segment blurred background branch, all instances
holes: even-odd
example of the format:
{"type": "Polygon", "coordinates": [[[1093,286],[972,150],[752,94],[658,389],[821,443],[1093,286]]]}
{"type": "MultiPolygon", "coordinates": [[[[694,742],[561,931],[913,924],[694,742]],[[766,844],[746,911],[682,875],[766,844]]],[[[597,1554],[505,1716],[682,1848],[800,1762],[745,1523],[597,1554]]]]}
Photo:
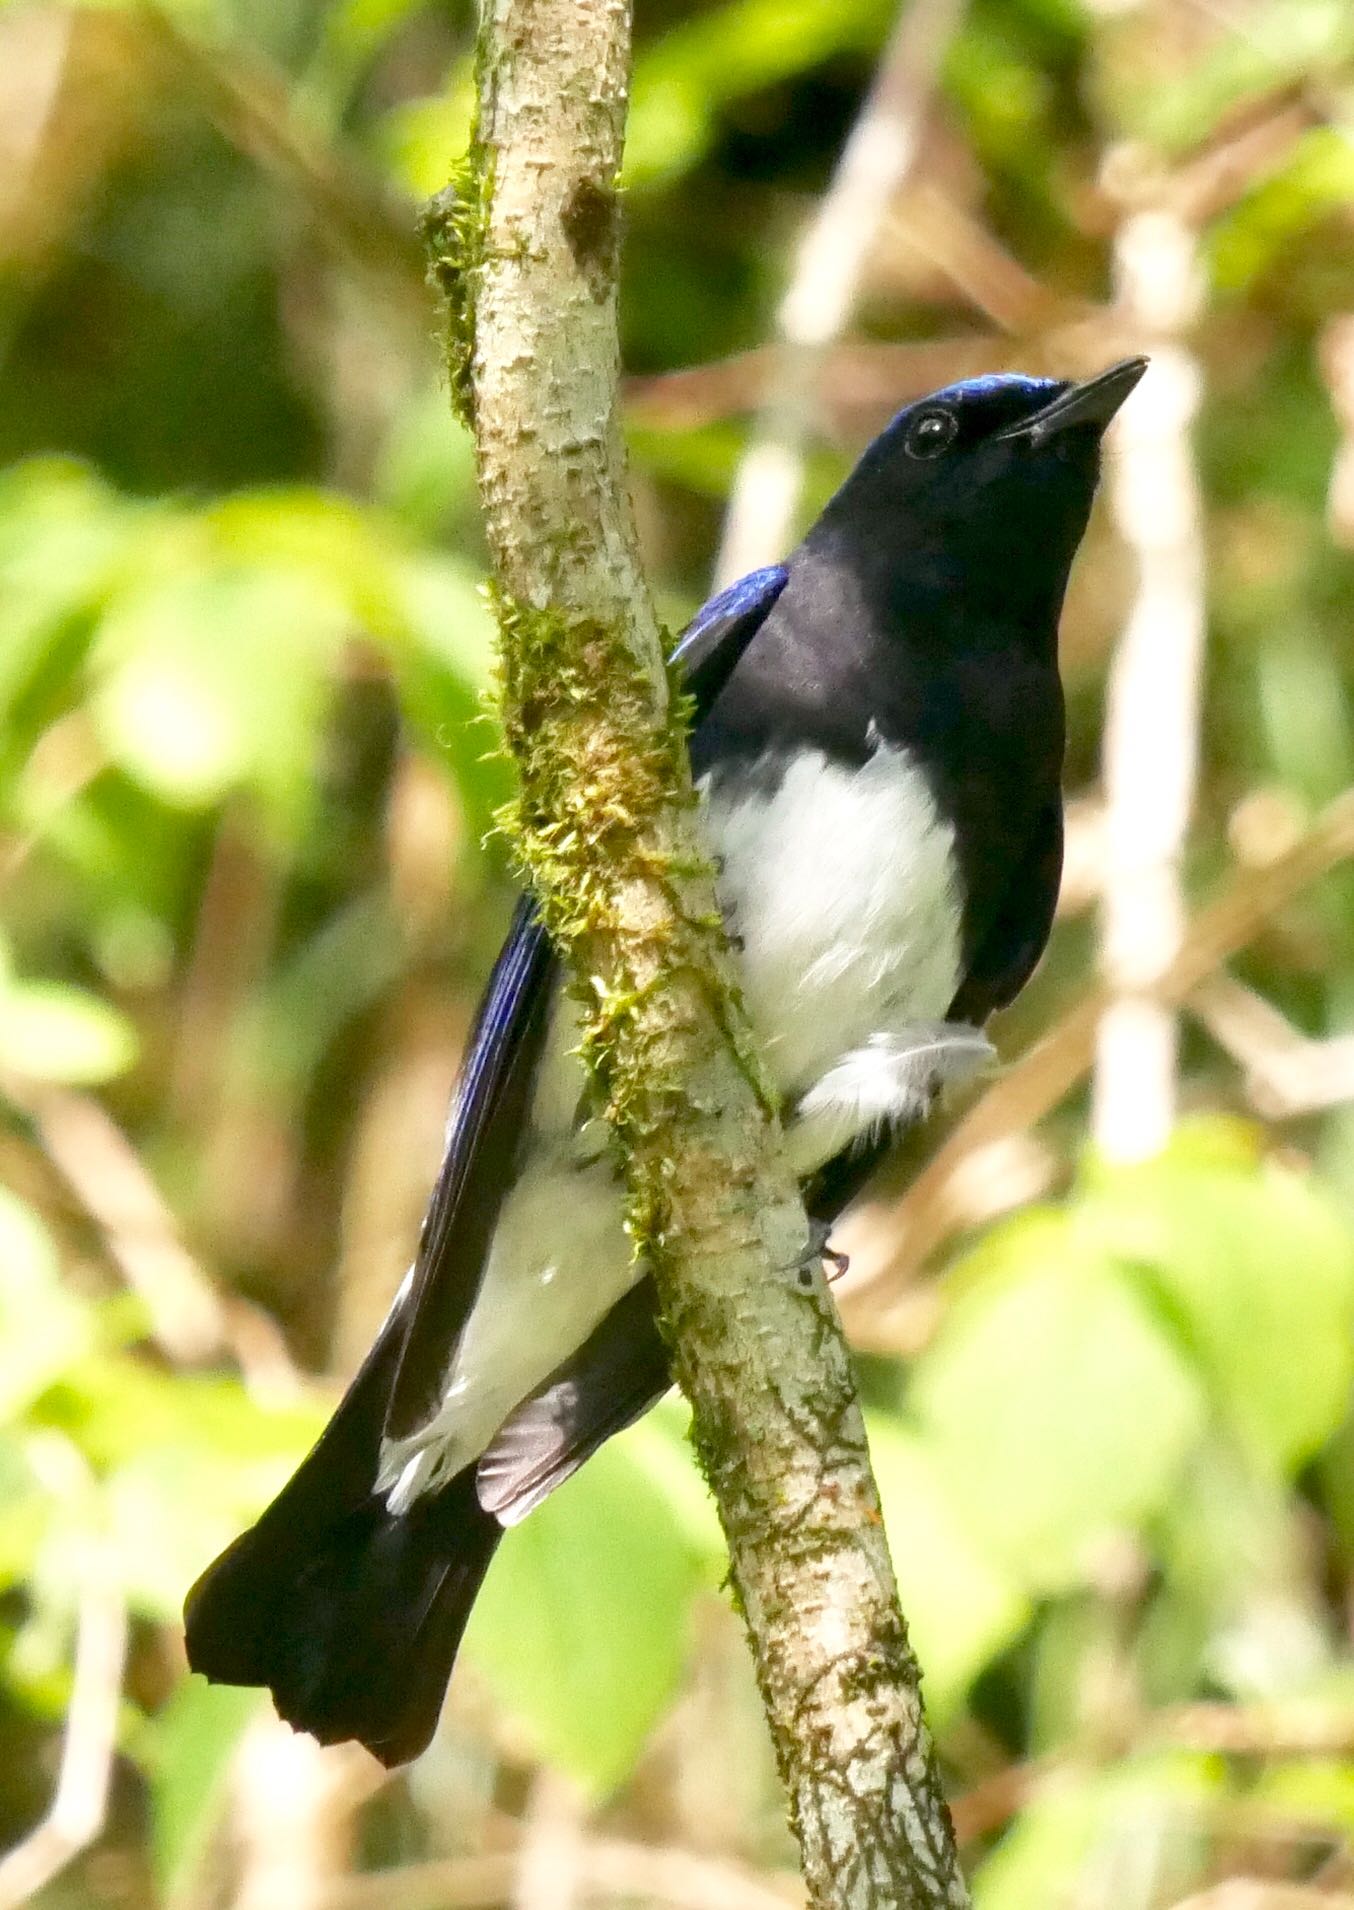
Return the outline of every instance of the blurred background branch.
{"type": "Polygon", "coordinates": [[[87,1563],[87,1581],[77,1612],[72,1687],[64,1731],[57,1783],[49,1810],[24,1840],[0,1859],[0,1903],[6,1909],[27,1903],[98,1837],[104,1828],[112,1775],[127,1639],[127,1615],[121,1591],[97,1557],[87,1563]]]}
{"type": "Polygon", "coordinates": [[[777,310],[771,378],[732,482],[714,578],[716,588],[780,557],[792,543],[803,480],[803,464],[816,422],[818,390],[827,354],[848,326],[873,248],[912,167],[939,70],[962,10],[963,0],[915,0],[901,11],[827,190],[796,247],[789,281],[777,310]]]}

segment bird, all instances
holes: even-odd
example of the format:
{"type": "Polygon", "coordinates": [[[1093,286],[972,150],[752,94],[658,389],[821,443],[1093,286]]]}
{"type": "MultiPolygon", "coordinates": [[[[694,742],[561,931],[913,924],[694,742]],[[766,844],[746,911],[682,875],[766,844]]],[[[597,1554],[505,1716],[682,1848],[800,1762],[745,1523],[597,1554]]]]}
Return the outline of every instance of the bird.
{"type": "MultiPolygon", "coordinates": [[[[957,382],[905,406],[870,445],[791,555],[720,592],[692,621],[673,655],[691,705],[690,759],[749,1016],[783,1106],[785,1143],[812,1224],[805,1259],[829,1253],[827,1232],[904,1127],[991,1057],[984,1025],[1025,986],[1049,936],[1062,871],[1064,704],[1056,651],[1064,593],[1097,488],[1103,433],[1147,366],[1134,356],[1082,382],[1002,372],[957,382]]],[[[465,1624],[498,1540],[614,1434],[646,1410],[670,1385],[652,1280],[624,1233],[622,1178],[578,1055],[578,1013],[530,894],[521,897],[472,1031],[448,1115],[444,1153],[412,1266],[369,1353],[315,1447],[261,1518],[204,1571],[185,1601],[189,1666],[219,1683],[269,1687],[281,1717],[325,1743],[356,1739],[388,1766],[416,1757],[433,1735],[465,1624]]]]}

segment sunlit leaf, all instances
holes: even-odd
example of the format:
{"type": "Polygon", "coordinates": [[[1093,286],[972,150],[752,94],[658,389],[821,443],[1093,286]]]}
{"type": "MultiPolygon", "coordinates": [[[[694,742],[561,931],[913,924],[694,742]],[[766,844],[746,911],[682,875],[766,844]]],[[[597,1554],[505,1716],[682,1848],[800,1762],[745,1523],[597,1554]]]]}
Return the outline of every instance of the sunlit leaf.
{"type": "Polygon", "coordinates": [[[456,65],[444,89],[432,95],[399,101],[386,112],[371,136],[371,144],[385,169],[416,201],[443,190],[465,152],[473,123],[474,91],[472,63],[468,57],[456,65]]]}
{"type": "Polygon", "coordinates": [[[1019,1633],[1029,1616],[1029,1602],[1010,1575],[997,1568],[956,1514],[924,1443],[896,1422],[875,1415],[868,1422],[870,1449],[911,1639],[923,1671],[930,1715],[942,1721],[961,1699],[977,1673],[1019,1633]]]}
{"type": "Polygon", "coordinates": [[[138,1053],[135,1031],[120,1010],[88,992],[60,982],[23,981],[0,987],[0,1065],[32,1079],[65,1084],[96,1084],[113,1078],[129,1068],[138,1053]]]}
{"type": "Polygon", "coordinates": [[[1210,1684],[1243,1700],[1306,1700],[1331,1671],[1332,1636],[1312,1574],[1308,1536],[1302,1514],[1271,1469],[1256,1466],[1255,1456],[1221,1433],[1200,1444],[1157,1526],[1155,1552],[1169,1600],[1179,1608],[1179,1623],[1194,1622],[1195,1667],[1201,1664],[1210,1684]]]}
{"type": "Polygon", "coordinates": [[[1354,201],[1354,152],[1342,129],[1320,125],[1302,136],[1277,172],[1267,176],[1209,231],[1205,251],[1213,278],[1220,288],[1236,293],[1280,261],[1286,248],[1306,231],[1354,201]]]}
{"type": "Polygon", "coordinates": [[[190,1885],[210,1838],[221,1817],[232,1755],[251,1719],[267,1702],[265,1695],[255,1690],[209,1684],[201,1677],[183,1679],[154,1722],[151,1737],[153,1765],[151,1780],[151,1853],[162,1900],[172,1900],[190,1885]]]}
{"type": "Polygon", "coordinates": [[[236,1378],[196,1373],[168,1374],[150,1362],[127,1353],[101,1350],[70,1370],[65,1391],[45,1406],[45,1415],[73,1435],[96,1464],[112,1469],[159,1447],[178,1448],[189,1444],[229,1461],[239,1472],[244,1503],[259,1506],[319,1435],[333,1404],[319,1395],[267,1407],[255,1401],[236,1378]]]}
{"type": "Polygon", "coordinates": [[[321,1430],[326,1412],[318,1402],[266,1409],[251,1399],[237,1380],[208,1376],[167,1374],[131,1354],[101,1352],[71,1364],[42,1401],[42,1423],[62,1430],[106,1476],[104,1502],[108,1541],[125,1591],[134,1610],[176,1623],[185,1591],[214,1555],[259,1513],[286,1481],[321,1430]]]}
{"type": "Polygon", "coordinates": [[[605,1793],[624,1777],[674,1692],[686,1652],[688,1606],[703,1575],[697,1558],[664,1501],[650,1487],[630,1456],[610,1445],[560,1491],[508,1535],[490,1572],[467,1633],[466,1652],[485,1671],[502,1702],[519,1718],[543,1754],[595,1792],[605,1793]]]}
{"type": "Polygon", "coordinates": [[[670,1392],[659,1405],[620,1436],[617,1447],[642,1470],[650,1487],[665,1501],[691,1548],[707,1560],[716,1583],[727,1571],[727,1549],[712,1496],[696,1463],[689,1436],[690,1409],[682,1397],[670,1392]]]}
{"type": "Polygon", "coordinates": [[[726,0],[726,4],[706,7],[640,51],[635,68],[624,177],[633,186],[673,177],[700,159],[712,135],[715,110],[723,102],[769,86],[844,50],[871,47],[889,15],[881,0],[842,0],[828,8],[812,0],[726,0]]]}
{"type": "Polygon", "coordinates": [[[453,519],[472,521],[477,506],[473,437],[452,418],[442,381],[433,381],[412,397],[395,416],[373,477],[377,496],[407,530],[431,539],[453,519]]]}
{"type": "Polygon", "coordinates": [[[448,559],[425,556],[406,559],[398,574],[399,602],[411,636],[418,645],[450,667],[465,685],[477,688],[487,685],[492,652],[492,625],[480,586],[481,578],[466,564],[448,559]]]}
{"type": "Polygon", "coordinates": [[[1316,1183],[1270,1161],[1234,1169],[1175,1155],[1103,1178],[1087,1206],[1087,1218],[1114,1252],[1141,1265],[1186,1348],[1208,1375],[1229,1422],[1263,1464],[1287,1469],[1307,1459],[1338,1427],[1347,1409],[1354,1372],[1354,1230],[1316,1183]]]}
{"type": "MultiPolygon", "coordinates": [[[[1261,1822],[1271,1818],[1276,1837],[1296,1822],[1340,1827],[1348,1837],[1354,1834],[1354,1758],[1333,1756],[1264,1763],[1247,1793],[1247,1805],[1261,1822]]],[[[1334,1736],[1338,1734],[1341,1720],[1347,1718],[1352,1696],[1347,1679],[1341,1688],[1331,1692],[1325,1706],[1334,1736]]],[[[1321,1716],[1322,1700],[1313,1700],[1309,1711],[1314,1720],[1321,1716]]]]}
{"type": "Polygon", "coordinates": [[[23,1581],[33,1569],[46,1524],[47,1506],[41,1483],[30,1462],[24,1443],[8,1430],[0,1426],[0,1591],[7,1591],[23,1581]]]}
{"type": "Polygon", "coordinates": [[[4,1189],[0,1189],[0,1423],[15,1417],[42,1394],[92,1343],[94,1332],[92,1312],[64,1290],[59,1281],[55,1251],[48,1234],[33,1211],[4,1189]]]}
{"type": "Polygon", "coordinates": [[[215,802],[236,784],[252,781],[274,798],[290,803],[304,797],[313,774],[320,720],[327,698],[327,673],[349,620],[340,595],[291,569],[225,565],[180,573],[129,594],[109,613],[99,636],[100,684],[94,707],[103,738],[116,761],[161,798],[191,808],[215,802]]]}
{"type": "Polygon", "coordinates": [[[62,655],[77,618],[88,618],[110,580],[137,523],[138,513],[111,493],[88,468],[72,460],[37,459],[0,474],[0,713],[10,728],[24,702],[32,698],[46,675],[68,679],[79,651],[62,655]]]}
{"type": "Polygon", "coordinates": [[[1173,1903],[1182,1894],[1197,1862],[1202,1810],[1227,1787],[1223,1761],[1181,1752],[1139,1755],[1108,1771],[1074,1761],[1040,1788],[1015,1825],[978,1869],[973,1885],[974,1910],[1063,1910],[1119,1910],[1123,1904],[1173,1903]]]}
{"type": "Polygon", "coordinates": [[[1046,1589],[1074,1582],[1085,1568],[1097,1542],[1149,1516],[1165,1496],[1204,1417],[1202,1390],[1181,1356],[1128,1283],[1067,1217],[1050,1213],[1007,1224],[988,1241],[933,1346],[918,1363],[911,1396],[943,1482],[966,1526],[1025,1585],[1046,1589]]]}

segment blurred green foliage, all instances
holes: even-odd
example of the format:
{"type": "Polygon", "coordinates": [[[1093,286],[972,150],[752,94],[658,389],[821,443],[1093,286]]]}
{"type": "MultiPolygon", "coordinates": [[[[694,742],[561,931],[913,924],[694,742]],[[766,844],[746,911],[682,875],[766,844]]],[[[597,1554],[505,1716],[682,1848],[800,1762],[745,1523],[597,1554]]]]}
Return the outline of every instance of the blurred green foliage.
{"type": "MultiPolygon", "coordinates": [[[[456,1057],[509,900],[490,820],[506,775],[480,707],[490,665],[470,448],[448,412],[413,234],[413,201],[443,182],[469,126],[472,22],[462,0],[187,0],[170,10],[11,4],[0,12],[0,575],[0,1844],[18,1841],[49,1800],[84,1604],[102,1585],[131,1619],[107,1832],[43,1897],[72,1905],[217,1902],[233,1892],[234,1768],[261,1703],[185,1679],[175,1626],[186,1584],[274,1491],[321,1425],[333,1386],[296,1377],[351,1369],[411,1251],[456,1057]]],[[[882,1288],[924,1323],[865,1362],[873,1447],[914,1639],[982,1910],[1165,1905],[1234,1871],[1301,1879],[1347,1858],[1354,1827],[1354,1121],[1341,1099],[1280,1118],[1193,1028],[1184,1053],[1187,1117],[1163,1158],[1130,1170],[1093,1159],[1077,1099],[1044,1124],[1046,1199],[987,1226],[959,1227],[909,1290],[882,1288]]],[[[1338,323],[1354,305],[1354,16],[1340,0],[971,1],[948,55],[917,171],[967,248],[943,258],[910,196],[876,252],[851,351],[830,369],[805,509],[897,403],[949,375],[1006,364],[1049,370],[1124,342],[1109,301],[1117,177],[1225,180],[1197,196],[1203,294],[1193,342],[1208,385],[1199,431],[1212,639],[1190,878],[1201,894],[1227,876],[1250,817],[1294,825],[1354,780],[1354,510],[1335,482],[1354,409],[1338,323]]],[[[507,1538],[476,1615],[440,1741],[413,1777],[348,1812],[342,1869],[501,1848],[545,1767],[567,1773],[611,1834],[775,1866],[790,1856],[749,1675],[720,1600],[721,1540],[670,1401],[507,1538]]],[[[643,0],[628,154],[625,322],[635,500],[661,610],[675,626],[698,600],[758,382],[746,352],[764,342],[794,236],[824,186],[893,20],[892,0],[643,0]]],[[[1301,898],[1243,954],[1236,971],[1310,1038],[1339,1033],[1354,1006],[1354,890],[1344,875],[1301,898]]],[[[1094,787],[1104,675],[1131,581],[1103,521],[1089,538],[1066,620],[1071,789],[1094,787]]],[[[1012,1052],[1054,1018],[1095,957],[1075,918],[998,1040],[1012,1052]]]]}

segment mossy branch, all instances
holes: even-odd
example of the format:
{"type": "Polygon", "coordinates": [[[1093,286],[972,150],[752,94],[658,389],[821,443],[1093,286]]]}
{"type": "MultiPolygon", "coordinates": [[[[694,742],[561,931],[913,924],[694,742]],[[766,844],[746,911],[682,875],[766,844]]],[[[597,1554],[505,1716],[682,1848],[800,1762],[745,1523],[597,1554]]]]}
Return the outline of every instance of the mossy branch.
{"type": "Polygon", "coordinates": [[[445,299],[449,375],[456,409],[475,430],[482,503],[495,566],[503,724],[521,787],[508,827],[586,1011],[585,1050],[625,1162],[631,1233],[658,1283],[678,1379],[693,1404],[695,1442],[718,1503],[812,1901],[823,1910],[932,1910],[966,1903],[896,1591],[845,1345],[821,1271],[803,1274],[808,1228],[738,991],[691,783],[682,718],[636,552],[617,414],[618,175],[625,118],[630,28],[628,0],[483,0],[476,140],[454,184],[430,209],[426,229],[435,280],[445,299]]]}

